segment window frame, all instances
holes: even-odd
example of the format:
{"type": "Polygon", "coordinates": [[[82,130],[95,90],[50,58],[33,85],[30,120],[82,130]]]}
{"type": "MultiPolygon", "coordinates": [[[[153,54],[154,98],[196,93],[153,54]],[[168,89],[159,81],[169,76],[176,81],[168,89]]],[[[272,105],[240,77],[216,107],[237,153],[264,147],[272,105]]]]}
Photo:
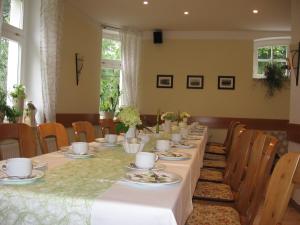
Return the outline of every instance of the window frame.
{"type": "MultiPolygon", "coordinates": [[[[263,74],[258,74],[258,62],[262,60],[258,60],[258,49],[261,48],[266,47],[283,46],[287,46],[287,57],[289,53],[289,47],[291,39],[291,37],[287,36],[283,37],[275,37],[258,39],[254,40],[253,45],[253,73],[252,78],[255,79],[265,79],[265,75],[263,74]]],[[[285,61],[278,59],[274,60],[280,62],[285,62],[285,61]]],[[[268,61],[270,60],[265,60],[268,61]]]]}
{"type": "MultiPolygon", "coordinates": [[[[2,20],[2,29],[1,38],[4,38],[18,43],[19,47],[19,52],[17,74],[17,84],[20,84],[22,80],[22,76],[24,68],[23,63],[24,56],[25,30],[24,25],[26,9],[26,0],[23,0],[22,12],[22,19],[21,28],[16,27],[2,20]]],[[[11,90],[6,90],[9,91],[11,90]]]]}
{"type": "MultiPolygon", "coordinates": [[[[121,60],[103,59],[101,55],[101,69],[104,68],[118,69],[121,70],[121,60]]],[[[120,41],[119,33],[116,31],[111,30],[107,29],[103,29],[102,32],[102,39],[112,39],[110,40],[120,41]]],[[[102,47],[101,50],[102,52],[102,47]]]]}

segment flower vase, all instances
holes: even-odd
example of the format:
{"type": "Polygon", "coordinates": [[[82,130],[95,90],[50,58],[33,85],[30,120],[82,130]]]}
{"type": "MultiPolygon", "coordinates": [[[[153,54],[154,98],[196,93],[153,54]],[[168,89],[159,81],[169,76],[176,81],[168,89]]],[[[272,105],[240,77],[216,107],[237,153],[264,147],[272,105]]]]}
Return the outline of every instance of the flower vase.
{"type": "Polygon", "coordinates": [[[165,120],[164,123],[164,131],[168,133],[171,133],[171,120],[165,120]]]}
{"type": "Polygon", "coordinates": [[[13,98],[13,107],[20,112],[20,116],[16,118],[16,122],[18,123],[22,123],[23,121],[23,116],[24,106],[24,102],[25,98],[23,97],[19,97],[17,98],[13,98]]]}
{"type": "Polygon", "coordinates": [[[126,132],[125,136],[127,139],[130,138],[134,138],[136,135],[136,127],[129,127],[128,131],[126,132]]]}

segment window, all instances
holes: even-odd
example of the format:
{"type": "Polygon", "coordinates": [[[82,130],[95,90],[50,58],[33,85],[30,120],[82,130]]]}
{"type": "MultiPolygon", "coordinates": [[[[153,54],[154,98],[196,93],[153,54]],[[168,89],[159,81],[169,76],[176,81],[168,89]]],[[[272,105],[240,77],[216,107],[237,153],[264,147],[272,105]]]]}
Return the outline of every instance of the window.
{"type": "Polygon", "coordinates": [[[121,75],[121,41],[120,43],[118,32],[113,31],[109,30],[103,30],[102,47],[102,57],[101,61],[102,67],[101,73],[100,96],[100,111],[115,111],[119,104],[121,75]]]}
{"type": "Polygon", "coordinates": [[[23,41],[23,0],[3,0],[3,17],[2,32],[2,36],[0,40],[0,87],[8,91],[12,89],[14,84],[18,84],[20,80],[21,54],[21,48],[23,41]]]}
{"type": "Polygon", "coordinates": [[[258,39],[254,41],[253,67],[253,78],[258,78],[256,79],[264,78],[264,72],[265,66],[269,63],[278,63],[283,65],[283,66],[287,64],[286,59],[288,57],[289,49],[289,44],[290,38],[288,37],[284,37],[282,38],[274,38],[262,39],[258,39]]]}

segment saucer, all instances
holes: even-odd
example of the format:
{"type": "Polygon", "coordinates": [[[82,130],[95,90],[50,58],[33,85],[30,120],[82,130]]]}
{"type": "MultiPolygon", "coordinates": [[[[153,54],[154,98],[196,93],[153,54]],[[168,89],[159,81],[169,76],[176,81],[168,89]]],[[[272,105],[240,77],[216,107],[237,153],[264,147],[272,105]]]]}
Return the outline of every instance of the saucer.
{"type": "Polygon", "coordinates": [[[44,172],[40,170],[32,170],[32,175],[27,178],[9,177],[7,177],[7,175],[3,173],[4,174],[0,174],[0,184],[29,184],[34,182],[38,180],[44,176],[44,172]]]}
{"type": "Polygon", "coordinates": [[[75,154],[74,152],[70,151],[64,153],[66,157],[72,158],[75,159],[84,159],[89,158],[94,156],[94,154],[90,152],[89,152],[85,154],[75,154]]]}
{"type": "Polygon", "coordinates": [[[102,144],[102,146],[107,147],[118,147],[121,145],[117,143],[108,143],[106,142],[102,144]]]}
{"type": "Polygon", "coordinates": [[[159,164],[155,164],[153,168],[149,169],[139,168],[134,164],[136,163],[131,163],[127,166],[125,167],[132,170],[143,170],[141,171],[147,170],[156,171],[160,171],[165,169],[165,165],[159,164]]]}

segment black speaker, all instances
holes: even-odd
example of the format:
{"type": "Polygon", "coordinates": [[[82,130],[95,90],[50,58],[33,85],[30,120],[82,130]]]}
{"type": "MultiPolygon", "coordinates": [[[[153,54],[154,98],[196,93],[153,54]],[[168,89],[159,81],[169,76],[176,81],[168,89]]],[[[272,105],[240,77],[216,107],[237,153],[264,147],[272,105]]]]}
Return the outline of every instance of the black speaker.
{"type": "Polygon", "coordinates": [[[154,44],[162,44],[163,42],[163,35],[162,31],[154,31],[153,34],[153,40],[154,44]]]}

